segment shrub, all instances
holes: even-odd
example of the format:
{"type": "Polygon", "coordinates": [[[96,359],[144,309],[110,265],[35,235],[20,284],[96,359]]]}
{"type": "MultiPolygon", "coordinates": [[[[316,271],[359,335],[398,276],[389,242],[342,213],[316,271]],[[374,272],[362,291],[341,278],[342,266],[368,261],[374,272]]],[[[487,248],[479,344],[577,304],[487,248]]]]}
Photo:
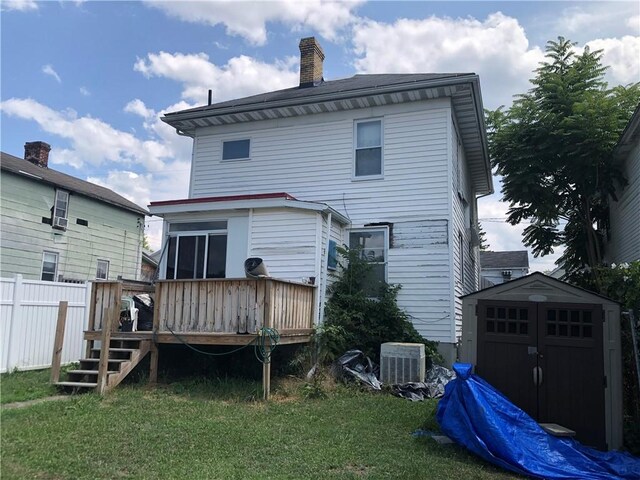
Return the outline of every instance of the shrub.
{"type": "Polygon", "coordinates": [[[371,265],[361,258],[360,249],[350,249],[346,248],[337,248],[341,258],[340,273],[336,276],[335,281],[328,289],[330,296],[325,308],[325,324],[321,333],[321,345],[326,351],[326,360],[332,360],[349,349],[359,349],[373,360],[379,362],[380,345],[385,342],[395,341],[400,342],[424,343],[428,361],[442,362],[442,358],[437,351],[437,342],[426,340],[415,329],[408,314],[397,306],[397,296],[402,286],[388,284],[384,282],[373,283],[370,275],[371,265]]]}

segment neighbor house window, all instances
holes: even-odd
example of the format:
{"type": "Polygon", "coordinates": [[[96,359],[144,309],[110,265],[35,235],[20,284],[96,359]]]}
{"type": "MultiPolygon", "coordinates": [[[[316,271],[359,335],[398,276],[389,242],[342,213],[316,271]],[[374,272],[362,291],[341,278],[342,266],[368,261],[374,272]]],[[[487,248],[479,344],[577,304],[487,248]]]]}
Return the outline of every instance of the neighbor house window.
{"type": "Polygon", "coordinates": [[[224,141],[223,144],[222,160],[229,160],[250,159],[250,139],[241,139],[243,140],[224,141]]]}
{"type": "Polygon", "coordinates": [[[58,253],[54,252],[48,252],[43,252],[42,269],[41,280],[46,281],[56,281],[57,276],[58,258],[58,253]]]}
{"type": "Polygon", "coordinates": [[[168,247],[166,277],[168,279],[225,278],[226,274],[227,232],[227,221],[215,221],[213,222],[200,222],[171,224],[169,230],[170,234],[168,247]]]}
{"type": "Polygon", "coordinates": [[[382,120],[367,120],[365,121],[357,121],[355,124],[355,137],[354,141],[355,147],[355,152],[354,177],[359,178],[381,176],[383,169],[382,146],[382,120]]]}
{"type": "Polygon", "coordinates": [[[388,231],[385,227],[384,229],[372,229],[352,230],[349,235],[349,249],[357,249],[361,258],[371,264],[371,268],[365,281],[363,289],[368,297],[378,297],[381,283],[386,282],[387,276],[388,231]]]}
{"type": "Polygon", "coordinates": [[[67,218],[68,214],[69,193],[65,191],[61,190],[57,190],[56,193],[54,211],[54,218],[67,218]]]}
{"type": "Polygon", "coordinates": [[[101,280],[106,280],[108,279],[109,271],[109,261],[107,260],[97,260],[97,264],[96,279],[101,280]]]}

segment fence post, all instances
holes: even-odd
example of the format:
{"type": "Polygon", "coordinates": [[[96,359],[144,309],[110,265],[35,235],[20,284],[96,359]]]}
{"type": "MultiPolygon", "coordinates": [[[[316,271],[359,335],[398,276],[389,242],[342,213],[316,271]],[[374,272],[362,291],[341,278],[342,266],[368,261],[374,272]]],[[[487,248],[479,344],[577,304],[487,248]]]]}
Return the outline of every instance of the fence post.
{"type": "Polygon", "coordinates": [[[23,292],[23,284],[22,280],[23,278],[21,274],[16,274],[14,279],[13,304],[10,321],[8,335],[9,340],[7,345],[6,360],[6,371],[11,372],[17,365],[17,361],[14,362],[12,358],[13,353],[12,346],[18,345],[17,341],[15,337],[17,328],[18,328],[16,324],[22,319],[22,305],[21,307],[23,292]]]}
{"type": "Polygon", "coordinates": [[[50,383],[54,384],[59,381],[61,362],[65,331],[68,305],[68,301],[60,301],[59,303],[56,329],[51,366],[51,376],[50,383]]]}
{"type": "Polygon", "coordinates": [[[119,305],[117,306],[113,306],[104,309],[101,336],[101,341],[98,373],[96,390],[99,394],[103,394],[107,387],[107,382],[109,358],[109,349],[111,337],[113,321],[113,317],[119,311],[119,305]]]}

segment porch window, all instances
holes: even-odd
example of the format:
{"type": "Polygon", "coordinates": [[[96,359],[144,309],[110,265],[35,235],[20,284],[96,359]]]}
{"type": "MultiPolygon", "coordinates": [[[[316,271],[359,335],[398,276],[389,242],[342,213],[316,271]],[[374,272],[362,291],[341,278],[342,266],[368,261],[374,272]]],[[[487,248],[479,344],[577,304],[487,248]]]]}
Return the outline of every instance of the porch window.
{"type": "Polygon", "coordinates": [[[382,229],[373,229],[351,230],[349,237],[349,247],[352,249],[358,248],[361,258],[371,264],[371,268],[364,282],[364,290],[368,297],[378,297],[380,284],[387,281],[387,262],[388,240],[388,229],[384,228],[382,229]]]}
{"type": "Polygon", "coordinates": [[[383,135],[382,120],[369,120],[365,121],[357,121],[355,124],[355,137],[354,141],[355,147],[355,154],[354,178],[375,177],[381,177],[383,171],[382,167],[383,163],[382,152],[382,141],[383,135]]]}
{"type": "Polygon", "coordinates": [[[209,222],[174,224],[170,225],[170,232],[176,232],[170,234],[168,248],[166,274],[166,279],[190,279],[213,278],[225,278],[226,274],[227,238],[226,220],[216,222],[209,222]],[[206,232],[195,232],[205,227],[216,229],[206,232]]]}
{"type": "Polygon", "coordinates": [[[96,279],[101,280],[108,280],[109,268],[110,262],[107,260],[99,260],[101,259],[97,260],[97,264],[96,279]]]}
{"type": "Polygon", "coordinates": [[[57,277],[58,253],[54,252],[47,252],[46,250],[43,254],[42,267],[41,280],[46,281],[55,281],[57,277]]]}

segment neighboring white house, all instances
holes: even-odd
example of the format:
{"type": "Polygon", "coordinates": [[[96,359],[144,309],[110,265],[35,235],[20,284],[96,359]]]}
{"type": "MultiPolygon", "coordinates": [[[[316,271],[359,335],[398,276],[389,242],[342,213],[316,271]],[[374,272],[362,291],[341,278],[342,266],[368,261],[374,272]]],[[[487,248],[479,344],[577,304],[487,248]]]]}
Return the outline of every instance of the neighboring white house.
{"type": "Polygon", "coordinates": [[[610,230],[608,234],[609,239],[606,245],[605,260],[612,263],[619,263],[640,260],[640,104],[636,109],[628,124],[623,132],[615,152],[616,158],[628,183],[626,187],[618,189],[616,193],[617,201],[610,199],[610,230]]]}
{"type": "Polygon", "coordinates": [[[313,281],[319,287],[317,319],[321,323],[326,289],[334,270],[335,245],[359,245],[374,267],[375,276],[401,286],[398,303],[409,313],[417,330],[429,339],[439,341],[444,357],[453,362],[461,327],[461,296],[478,289],[479,273],[476,197],[493,192],[478,75],[470,73],[357,75],[342,80],[324,81],[322,74],[324,53],[313,37],[300,41],[301,61],[300,86],[168,114],[162,120],[194,139],[189,199],[150,203],[150,212],[164,218],[164,246],[159,268],[161,278],[244,277],[243,261],[248,257],[262,257],[271,276],[300,281],[313,281]]]}
{"type": "Polygon", "coordinates": [[[527,275],[529,270],[528,250],[520,251],[480,251],[480,265],[482,278],[488,280],[491,284],[495,285],[527,275]]]}

